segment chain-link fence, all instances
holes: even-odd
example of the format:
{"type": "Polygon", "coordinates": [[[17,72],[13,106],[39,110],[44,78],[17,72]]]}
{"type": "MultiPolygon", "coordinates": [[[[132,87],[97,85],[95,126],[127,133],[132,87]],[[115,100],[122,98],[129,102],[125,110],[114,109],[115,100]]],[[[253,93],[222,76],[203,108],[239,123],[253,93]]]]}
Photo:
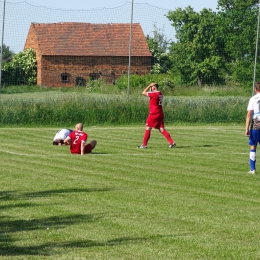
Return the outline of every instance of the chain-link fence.
{"type": "Polygon", "coordinates": [[[0,0],[1,7],[5,6],[5,10],[0,14],[0,18],[4,25],[0,28],[3,36],[3,53],[1,57],[3,62],[1,80],[2,84],[24,84],[51,85],[55,77],[56,83],[52,86],[65,85],[85,85],[88,79],[104,79],[113,84],[117,78],[128,73],[142,75],[149,73],[167,74],[172,76],[177,84],[191,85],[196,84],[201,85],[236,84],[252,86],[252,81],[258,80],[259,74],[257,65],[258,55],[258,5],[257,1],[244,2],[233,10],[222,8],[216,13],[209,9],[204,9],[198,13],[188,8],[176,10],[168,10],[146,4],[132,4],[127,2],[118,7],[93,10],[64,10],[65,5],[58,9],[52,9],[41,6],[35,6],[26,2],[11,3],[0,0]],[[24,55],[16,57],[12,65],[13,58],[27,47],[31,47],[36,52],[35,63],[37,76],[30,71],[26,71],[24,67],[29,67],[28,61],[34,62],[33,57],[24,55]],[[73,39],[69,38],[68,30],[56,28],[62,25],[85,24],[95,25],[88,27],[90,31],[84,33],[75,27],[73,39]],[[49,27],[39,38],[39,29],[44,27],[40,25],[55,25],[56,29],[49,27]],[[60,52],[65,45],[70,45],[70,52],[60,52]],[[93,37],[93,31],[97,39],[83,43],[85,39],[93,37]],[[98,29],[96,25],[104,25],[101,32],[96,33],[98,29]],[[75,50],[84,49],[89,51],[81,54],[75,50]],[[102,51],[97,51],[96,45],[102,46],[102,51]],[[63,45],[58,45],[58,38],[62,39],[63,45]],[[132,27],[133,24],[139,25],[142,32],[136,27],[132,27]],[[127,29],[122,29],[121,25],[128,25],[127,29]],[[78,42],[81,36],[82,47],[78,42]],[[57,38],[53,37],[53,33],[57,33],[57,38]],[[61,30],[65,31],[61,38],[61,30]],[[30,34],[30,28],[35,34],[30,34]],[[144,38],[147,44],[144,48],[144,38]],[[47,41],[48,37],[53,43],[47,41]],[[117,30],[114,25],[119,25],[117,30]],[[31,28],[32,24],[35,28],[31,28]]]}

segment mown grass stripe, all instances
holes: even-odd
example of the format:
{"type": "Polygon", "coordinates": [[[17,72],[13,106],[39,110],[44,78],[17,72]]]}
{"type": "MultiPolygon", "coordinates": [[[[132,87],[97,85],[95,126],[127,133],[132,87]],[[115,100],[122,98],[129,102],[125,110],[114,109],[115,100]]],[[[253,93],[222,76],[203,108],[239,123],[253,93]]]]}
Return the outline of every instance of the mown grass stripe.
{"type": "Polygon", "coordinates": [[[176,140],[177,147],[170,150],[164,137],[157,131],[153,130],[148,149],[142,150],[137,148],[143,138],[144,126],[106,127],[85,127],[91,139],[95,139],[99,142],[92,155],[70,155],[68,147],[52,146],[52,139],[58,127],[34,128],[1,128],[2,139],[0,151],[1,159],[0,175],[1,179],[0,204],[1,214],[0,227],[0,254],[3,259],[75,259],[170,259],[257,259],[259,249],[259,202],[259,175],[248,175],[249,148],[245,137],[243,125],[170,125],[166,127],[176,140]]]}

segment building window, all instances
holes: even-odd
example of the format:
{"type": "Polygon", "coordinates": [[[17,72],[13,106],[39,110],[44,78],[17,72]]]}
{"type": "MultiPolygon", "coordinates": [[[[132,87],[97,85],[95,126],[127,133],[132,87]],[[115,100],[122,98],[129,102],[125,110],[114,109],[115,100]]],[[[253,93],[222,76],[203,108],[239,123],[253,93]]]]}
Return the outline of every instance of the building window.
{"type": "Polygon", "coordinates": [[[92,73],[90,74],[89,75],[90,79],[92,80],[96,80],[101,76],[97,73],[92,73]]]}
{"type": "Polygon", "coordinates": [[[79,76],[75,78],[75,85],[78,86],[86,86],[86,80],[82,77],[79,76]]]}
{"type": "Polygon", "coordinates": [[[69,74],[65,72],[66,73],[61,73],[61,82],[65,82],[63,83],[68,82],[69,82],[69,74]]]}

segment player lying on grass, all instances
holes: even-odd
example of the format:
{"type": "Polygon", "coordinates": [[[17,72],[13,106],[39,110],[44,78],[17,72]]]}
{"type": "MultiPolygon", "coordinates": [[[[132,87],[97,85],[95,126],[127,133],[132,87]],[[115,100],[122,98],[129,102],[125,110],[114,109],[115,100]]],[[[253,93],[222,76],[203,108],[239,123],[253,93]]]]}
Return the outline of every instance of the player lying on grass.
{"type": "Polygon", "coordinates": [[[58,131],[55,135],[53,141],[53,145],[60,145],[58,146],[64,145],[64,141],[68,135],[72,132],[74,131],[70,129],[62,129],[58,131]]]}

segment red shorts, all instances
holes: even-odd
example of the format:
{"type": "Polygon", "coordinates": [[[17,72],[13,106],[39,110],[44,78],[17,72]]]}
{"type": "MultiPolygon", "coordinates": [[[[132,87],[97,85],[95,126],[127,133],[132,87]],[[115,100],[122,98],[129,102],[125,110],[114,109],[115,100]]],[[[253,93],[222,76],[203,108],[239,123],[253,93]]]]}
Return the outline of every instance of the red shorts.
{"type": "Polygon", "coordinates": [[[163,128],[164,128],[164,115],[162,114],[149,114],[149,116],[147,118],[146,122],[146,126],[151,127],[156,129],[163,128]]]}
{"type": "MultiPolygon", "coordinates": [[[[90,143],[86,145],[84,149],[84,154],[91,153],[93,149],[92,145],[90,143]]],[[[77,154],[81,154],[81,153],[80,149],[78,152],[72,152],[71,150],[71,153],[77,154]]]]}
{"type": "Polygon", "coordinates": [[[91,153],[93,148],[91,144],[90,143],[86,145],[84,149],[84,154],[91,153]]]}

